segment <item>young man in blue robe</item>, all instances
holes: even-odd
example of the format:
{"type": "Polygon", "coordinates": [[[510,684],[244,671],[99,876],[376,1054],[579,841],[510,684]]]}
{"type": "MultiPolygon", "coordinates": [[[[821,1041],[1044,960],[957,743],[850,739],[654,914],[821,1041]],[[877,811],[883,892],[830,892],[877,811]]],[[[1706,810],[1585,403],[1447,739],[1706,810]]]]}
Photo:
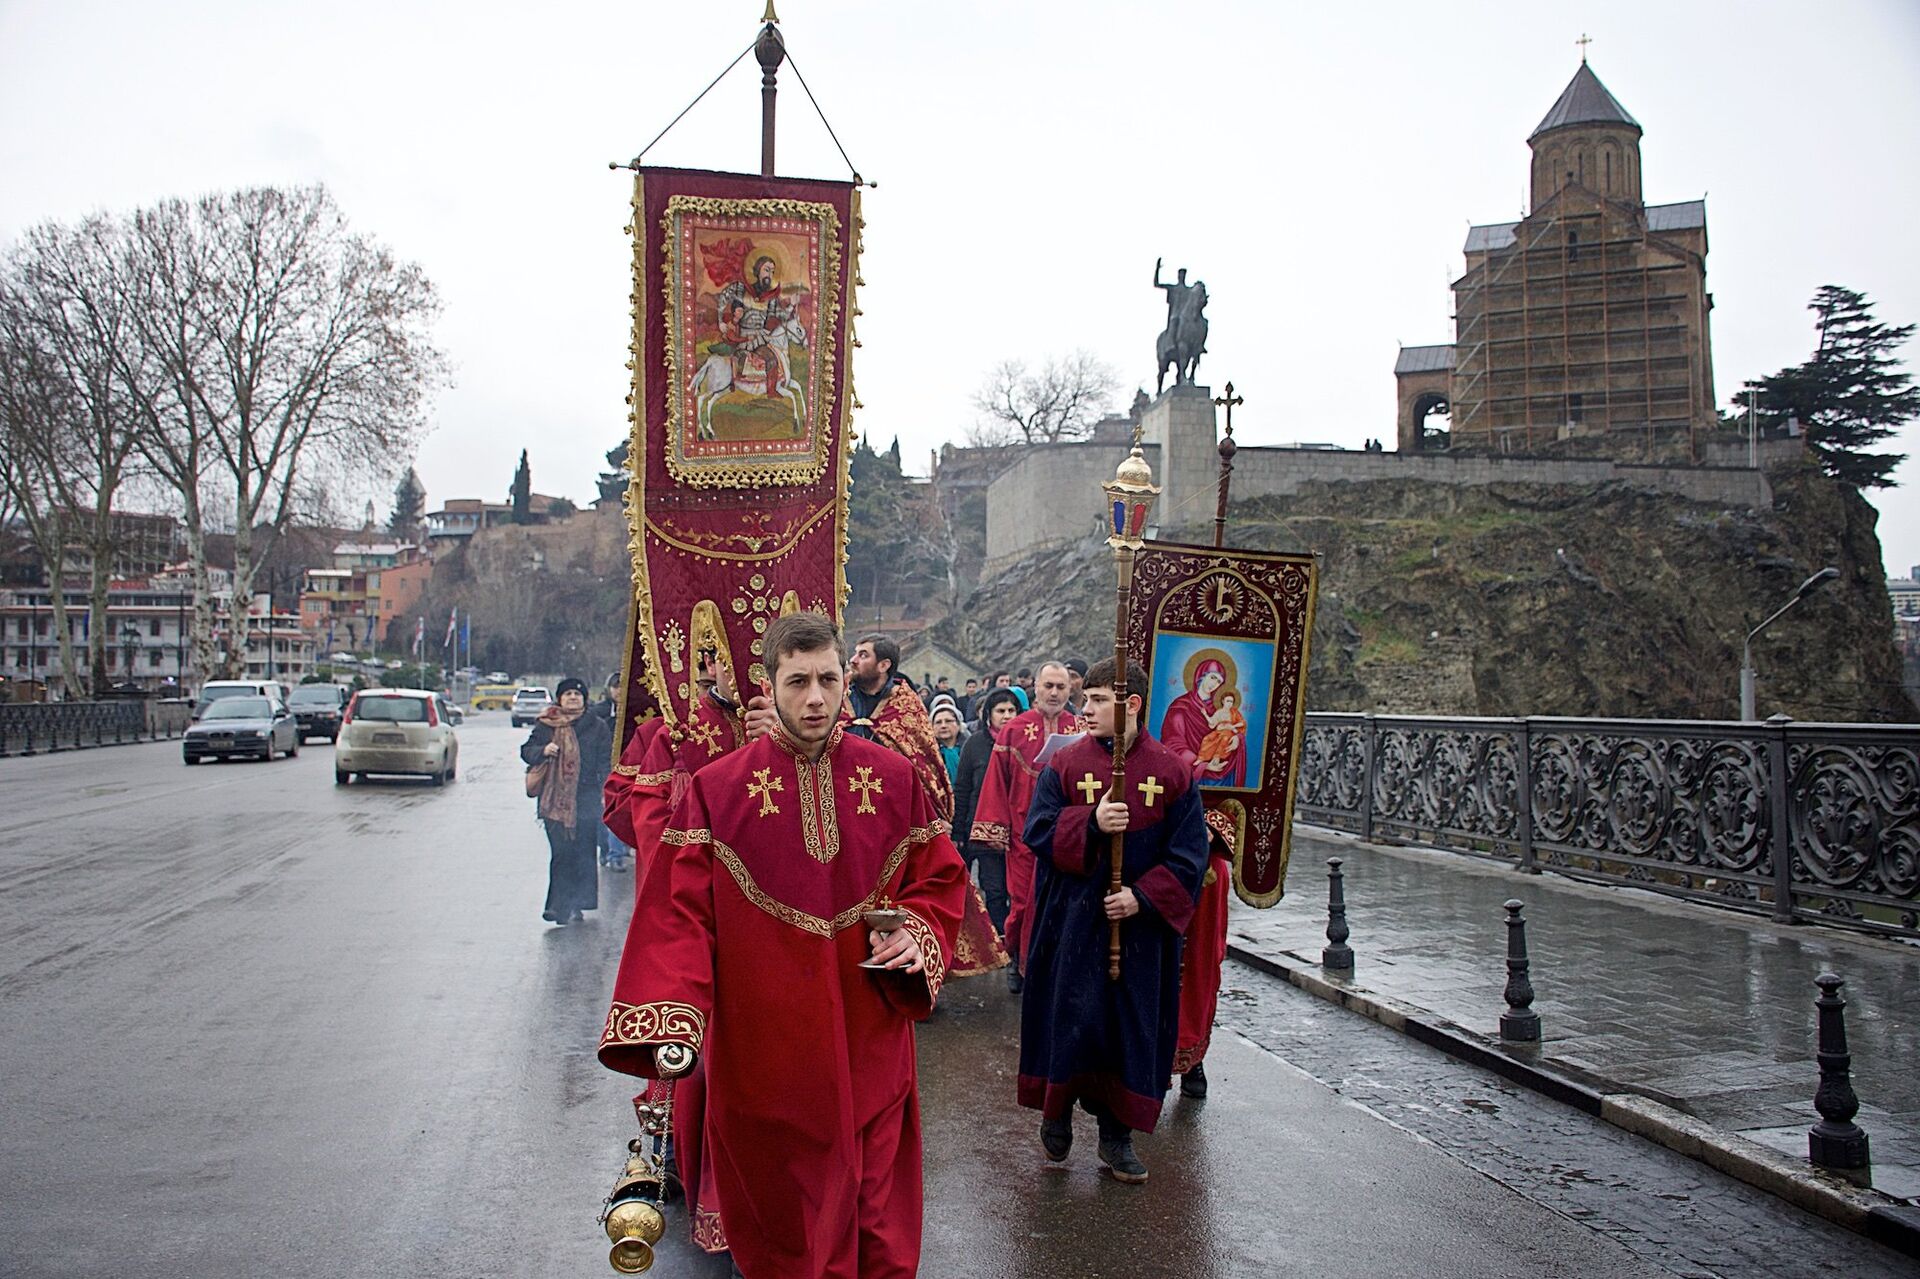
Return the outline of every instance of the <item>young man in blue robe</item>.
{"type": "Polygon", "coordinates": [[[1109,657],[1087,672],[1083,713],[1087,736],[1056,752],[1038,778],[1023,837],[1036,859],[1018,1083],[1018,1102],[1042,1112],[1041,1142],[1048,1159],[1063,1161],[1072,1149],[1072,1109],[1076,1102],[1097,1118],[1099,1159],[1118,1181],[1144,1183],[1148,1173],[1132,1144],[1134,1131],[1153,1132],[1170,1082],[1178,1028],[1182,936],[1192,917],[1207,864],[1208,838],[1201,801],[1185,761],[1139,730],[1147,688],[1145,672],[1129,662],[1124,702],[1115,698],[1115,663],[1109,657]],[[1125,795],[1113,793],[1111,752],[1116,713],[1128,734],[1125,795]],[[1121,890],[1109,893],[1112,835],[1125,831],[1121,890]],[[1121,933],[1120,978],[1109,980],[1109,926],[1118,920],[1121,933]]]}

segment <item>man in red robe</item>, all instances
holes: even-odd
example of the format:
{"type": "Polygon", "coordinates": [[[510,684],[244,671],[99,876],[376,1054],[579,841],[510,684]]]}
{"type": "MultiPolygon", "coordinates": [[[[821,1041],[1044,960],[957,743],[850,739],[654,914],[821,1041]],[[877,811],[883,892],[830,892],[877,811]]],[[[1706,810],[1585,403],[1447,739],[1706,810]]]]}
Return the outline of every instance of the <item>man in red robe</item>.
{"type": "Polygon", "coordinates": [[[744,710],[738,705],[732,673],[711,653],[697,658],[696,677],[698,691],[683,725],[669,730],[657,716],[641,722],[630,737],[603,790],[604,818],[611,830],[634,849],[636,900],[645,886],[646,873],[667,818],[693,772],[745,743],[744,710]]]}
{"type": "Polygon", "coordinates": [[[917,1272],[922,1221],[920,1129],[912,1023],[928,1015],[943,983],[964,900],[964,869],[911,766],[894,752],[846,734],[839,721],[845,656],[838,630],[818,614],[795,613],[769,626],[764,645],[779,722],[775,730],[694,773],[662,837],[651,883],[635,912],[599,1054],[609,1068],[647,1077],[676,1074],[689,1050],[706,1064],[706,1146],[735,1263],[746,1279],[899,1279],[917,1272]],[[903,911],[904,925],[884,934],[864,926],[863,915],[877,907],[903,911]]]}
{"type": "Polygon", "coordinates": [[[1078,718],[1066,708],[1071,676],[1062,662],[1042,664],[1035,676],[1034,706],[1008,723],[996,739],[975,813],[970,839],[1005,854],[1009,908],[1006,931],[1008,949],[1015,965],[1008,977],[1009,990],[1021,991],[1034,877],[1034,858],[1022,836],[1040,768],[1038,758],[1050,735],[1078,732],[1078,718]]]}
{"type": "MultiPolygon", "coordinates": [[[[941,821],[952,822],[954,803],[951,782],[925,705],[907,680],[894,674],[900,652],[890,637],[875,633],[859,638],[849,658],[849,695],[843,704],[842,719],[849,732],[879,743],[909,761],[941,821]]],[[[948,970],[949,978],[976,976],[1008,965],[1011,958],[989,916],[981,890],[969,880],[963,920],[948,970]]]]}

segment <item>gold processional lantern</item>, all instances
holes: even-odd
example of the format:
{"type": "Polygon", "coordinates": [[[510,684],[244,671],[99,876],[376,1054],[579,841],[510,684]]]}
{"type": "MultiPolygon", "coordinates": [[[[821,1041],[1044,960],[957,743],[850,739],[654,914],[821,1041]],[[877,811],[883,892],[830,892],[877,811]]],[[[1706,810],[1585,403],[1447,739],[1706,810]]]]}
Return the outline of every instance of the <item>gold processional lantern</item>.
{"type": "MultiPolygon", "coordinates": [[[[1112,760],[1112,795],[1127,795],[1125,775],[1126,735],[1122,729],[1125,714],[1127,665],[1126,638],[1135,552],[1142,548],[1149,513],[1160,490],[1145,459],[1137,426],[1130,454],[1117,468],[1114,478],[1103,487],[1108,502],[1110,534],[1106,542],[1115,552],[1117,588],[1115,642],[1115,727],[1112,760]]],[[[1110,894],[1121,891],[1125,831],[1112,835],[1110,859],[1110,894]]],[[[1109,980],[1118,981],[1120,973],[1121,928],[1115,920],[1109,932],[1109,980]]]]}

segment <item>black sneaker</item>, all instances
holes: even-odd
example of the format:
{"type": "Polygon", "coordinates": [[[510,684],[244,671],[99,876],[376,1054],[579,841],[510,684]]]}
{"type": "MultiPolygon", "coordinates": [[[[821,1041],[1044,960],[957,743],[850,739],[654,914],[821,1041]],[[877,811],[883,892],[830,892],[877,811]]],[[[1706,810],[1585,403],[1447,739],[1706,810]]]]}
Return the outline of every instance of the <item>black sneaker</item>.
{"type": "Polygon", "coordinates": [[[1010,993],[1019,994],[1023,991],[1023,977],[1017,968],[1009,967],[1007,978],[1007,987],[1010,993]]]}
{"type": "Polygon", "coordinates": [[[1098,1147],[1098,1157],[1115,1179],[1125,1184],[1140,1184],[1148,1180],[1148,1171],[1135,1153],[1130,1136],[1110,1141],[1102,1140],[1098,1147]]]}
{"type": "Polygon", "coordinates": [[[1195,1063],[1193,1067],[1181,1076],[1180,1092],[1183,1097],[1194,1099],[1205,1099],[1208,1094],[1208,1081],[1202,1063],[1195,1063]]]}
{"type": "Polygon", "coordinates": [[[1055,1120],[1043,1119],[1040,1129],[1041,1144],[1049,1160],[1056,1162],[1064,1161],[1069,1155],[1073,1140],[1071,1115],[1055,1120]]]}

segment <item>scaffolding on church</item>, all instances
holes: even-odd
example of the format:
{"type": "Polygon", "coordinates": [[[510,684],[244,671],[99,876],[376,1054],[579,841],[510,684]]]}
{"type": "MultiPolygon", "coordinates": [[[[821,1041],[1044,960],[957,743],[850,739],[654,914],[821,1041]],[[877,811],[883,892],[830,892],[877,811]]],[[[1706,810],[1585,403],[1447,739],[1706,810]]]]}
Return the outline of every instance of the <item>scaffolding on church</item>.
{"type": "MultiPolygon", "coordinates": [[[[1640,435],[1639,451],[1648,460],[1674,458],[1683,434],[1687,461],[1699,460],[1700,404],[1711,397],[1690,344],[1688,272],[1697,268],[1684,247],[1656,239],[1648,217],[1605,207],[1570,208],[1511,224],[1475,228],[1467,246],[1468,268],[1456,287],[1456,349],[1451,401],[1454,445],[1476,445],[1497,452],[1532,452],[1539,444],[1588,436],[1611,437],[1601,448],[1620,457],[1629,437],[1640,435]]],[[[1697,328],[1705,342],[1704,315],[1697,328]]]]}

